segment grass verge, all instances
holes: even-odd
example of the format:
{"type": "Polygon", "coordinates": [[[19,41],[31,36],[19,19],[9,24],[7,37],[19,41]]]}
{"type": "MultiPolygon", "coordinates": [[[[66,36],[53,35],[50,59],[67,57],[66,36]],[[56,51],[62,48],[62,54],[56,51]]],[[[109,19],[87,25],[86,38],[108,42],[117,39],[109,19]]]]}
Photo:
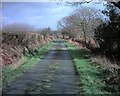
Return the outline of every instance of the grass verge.
{"type": "Polygon", "coordinates": [[[103,82],[103,75],[101,69],[98,68],[94,66],[89,62],[89,58],[87,57],[91,57],[90,56],[89,52],[84,50],[85,49],[79,49],[75,46],[69,43],[65,42],[66,45],[69,51],[70,55],[71,55],[74,62],[76,68],[79,75],[80,82],[82,85],[82,93],[85,95],[92,94],[92,95],[93,96],[93,94],[108,94],[109,93],[104,90],[105,84],[105,82],[103,82]]]}
{"type": "Polygon", "coordinates": [[[22,75],[23,73],[27,71],[31,68],[36,64],[37,64],[38,61],[46,55],[49,51],[51,47],[52,43],[51,41],[51,43],[43,45],[43,46],[37,49],[34,53],[34,55],[29,53],[27,55],[23,56],[23,60],[26,61],[22,64],[21,65],[19,68],[15,69],[10,65],[4,66],[2,69],[2,80],[3,82],[2,83],[3,87],[8,85],[18,77],[22,75]]]}

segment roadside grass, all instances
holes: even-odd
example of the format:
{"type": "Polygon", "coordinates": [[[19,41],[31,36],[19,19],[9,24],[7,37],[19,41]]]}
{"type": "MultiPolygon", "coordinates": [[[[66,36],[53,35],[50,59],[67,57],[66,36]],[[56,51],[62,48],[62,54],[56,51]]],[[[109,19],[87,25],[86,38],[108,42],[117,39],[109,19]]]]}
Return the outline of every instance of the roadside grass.
{"type": "Polygon", "coordinates": [[[6,86],[7,86],[18,77],[22,75],[23,73],[27,71],[31,68],[36,64],[37,64],[38,61],[46,55],[49,51],[51,47],[52,43],[51,41],[49,44],[46,44],[37,49],[34,53],[34,55],[29,53],[24,56],[23,56],[22,60],[24,61],[23,65],[22,63],[21,66],[16,69],[15,69],[10,65],[4,66],[2,69],[2,83],[3,87],[6,86]]]}
{"type": "Polygon", "coordinates": [[[71,55],[77,71],[78,73],[80,82],[82,86],[80,86],[82,90],[81,90],[84,95],[92,94],[92,96],[96,94],[100,95],[101,94],[110,94],[104,90],[105,84],[104,80],[103,82],[104,74],[103,75],[102,70],[98,68],[97,67],[92,65],[89,61],[89,56],[90,58],[91,54],[89,54],[89,52],[83,49],[79,49],[75,46],[69,43],[65,42],[66,45],[69,51],[70,55],[71,55]]]}

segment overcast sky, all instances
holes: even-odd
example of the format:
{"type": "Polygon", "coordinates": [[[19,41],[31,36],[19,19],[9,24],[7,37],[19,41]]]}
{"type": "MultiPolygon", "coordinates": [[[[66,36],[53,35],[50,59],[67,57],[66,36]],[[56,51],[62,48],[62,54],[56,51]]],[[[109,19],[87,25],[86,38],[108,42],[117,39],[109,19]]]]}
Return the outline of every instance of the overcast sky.
{"type": "MultiPolygon", "coordinates": [[[[2,24],[4,25],[10,23],[28,23],[36,27],[37,28],[51,27],[51,29],[56,30],[57,22],[57,21],[66,16],[70,15],[70,14],[76,9],[70,6],[66,6],[65,4],[58,4],[55,2],[35,2],[37,3],[29,2],[20,2],[22,3],[18,2],[4,2],[2,5],[2,24]]],[[[85,6],[90,6],[94,7],[98,9],[103,9],[103,6],[100,4],[90,4],[85,6]]]]}

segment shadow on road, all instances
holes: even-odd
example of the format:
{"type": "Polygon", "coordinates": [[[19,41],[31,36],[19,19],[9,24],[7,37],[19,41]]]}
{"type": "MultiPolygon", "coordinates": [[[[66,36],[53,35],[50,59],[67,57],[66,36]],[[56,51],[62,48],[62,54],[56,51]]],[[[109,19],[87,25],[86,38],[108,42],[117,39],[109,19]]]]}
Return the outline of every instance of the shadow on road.
{"type": "MultiPolygon", "coordinates": [[[[78,49],[74,50],[51,50],[51,53],[54,55],[52,59],[61,60],[71,60],[72,58],[69,54],[69,52],[72,53],[75,59],[89,59],[90,57],[90,52],[86,51],[83,49],[80,50],[78,49]],[[79,57],[78,58],[78,56],[79,56],[79,57]]],[[[48,60],[52,58],[50,58],[51,56],[46,57],[48,58],[42,58],[48,60]]]]}

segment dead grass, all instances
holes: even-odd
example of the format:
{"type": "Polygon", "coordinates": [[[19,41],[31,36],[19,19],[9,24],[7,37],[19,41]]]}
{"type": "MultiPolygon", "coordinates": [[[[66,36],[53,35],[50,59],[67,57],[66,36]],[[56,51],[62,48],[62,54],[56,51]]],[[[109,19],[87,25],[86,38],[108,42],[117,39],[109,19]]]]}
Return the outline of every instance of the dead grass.
{"type": "Polygon", "coordinates": [[[91,57],[90,60],[91,64],[97,67],[102,70],[102,71],[104,75],[104,80],[106,84],[106,85],[105,89],[110,92],[112,93],[116,93],[120,92],[120,67],[115,61],[114,63],[109,60],[105,57],[97,56],[93,56],[95,57],[91,57]]]}
{"type": "Polygon", "coordinates": [[[107,69],[119,69],[120,67],[120,66],[115,63],[116,62],[113,63],[105,57],[99,56],[95,56],[90,58],[90,62],[93,64],[100,65],[104,70],[104,68],[107,69]]]}

